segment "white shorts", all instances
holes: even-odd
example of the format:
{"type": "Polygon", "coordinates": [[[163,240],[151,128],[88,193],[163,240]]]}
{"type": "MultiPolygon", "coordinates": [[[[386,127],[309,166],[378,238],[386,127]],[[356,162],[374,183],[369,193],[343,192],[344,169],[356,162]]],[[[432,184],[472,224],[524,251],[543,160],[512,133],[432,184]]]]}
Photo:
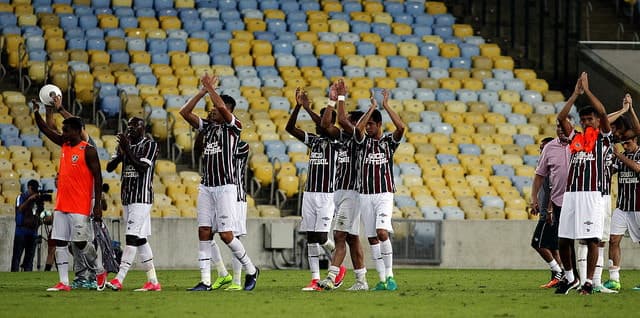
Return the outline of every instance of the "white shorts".
{"type": "Polygon", "coordinates": [[[245,201],[236,201],[236,220],[237,224],[236,226],[236,230],[232,231],[234,232],[234,236],[238,237],[239,236],[246,236],[247,232],[246,226],[247,212],[247,202],[245,201]]]}
{"type": "Polygon", "coordinates": [[[604,219],[604,201],[600,192],[595,191],[591,192],[565,192],[563,198],[563,203],[559,222],[558,237],[570,239],[593,239],[591,238],[601,239],[603,235],[604,219]]]}
{"type": "Polygon", "coordinates": [[[333,198],[334,197],[333,193],[309,192],[304,192],[302,204],[302,219],[300,227],[300,231],[311,232],[323,232],[328,233],[330,230],[335,208],[333,198]]]}
{"type": "Polygon", "coordinates": [[[68,242],[88,242],[93,241],[94,237],[93,228],[89,216],[75,213],[69,213],[58,211],[54,211],[53,226],[51,237],[53,239],[68,242]]]}
{"type": "Polygon", "coordinates": [[[359,194],[357,191],[351,190],[336,190],[334,194],[334,202],[336,211],[335,219],[336,217],[334,231],[346,232],[353,235],[359,235],[360,215],[358,206],[359,194]]]}
{"type": "Polygon", "coordinates": [[[234,183],[222,186],[214,187],[206,187],[200,184],[197,202],[197,218],[199,227],[211,227],[214,233],[227,232],[231,232],[235,230],[236,226],[235,212],[237,203],[237,187],[234,183]]]}
{"type": "Polygon", "coordinates": [[[150,215],[152,207],[152,204],[132,203],[134,204],[124,205],[123,208],[123,217],[127,227],[126,226],[125,235],[130,235],[135,236],[139,238],[146,238],[151,235],[151,219],[150,215]]]}
{"type": "Polygon", "coordinates": [[[605,195],[601,198],[603,198],[604,212],[603,235],[601,239],[602,242],[609,242],[609,240],[611,229],[611,220],[612,216],[611,203],[611,196],[609,195],[605,195]]]}
{"type": "Polygon", "coordinates": [[[377,229],[383,229],[393,233],[393,229],[391,221],[392,217],[394,202],[393,203],[394,194],[389,192],[384,193],[372,194],[360,194],[359,199],[359,208],[364,227],[365,236],[369,238],[377,236],[377,229]]]}
{"type": "Polygon", "coordinates": [[[613,212],[611,223],[611,235],[624,235],[627,230],[629,233],[630,237],[634,243],[640,242],[640,212],[626,212],[616,208],[613,212]]]}

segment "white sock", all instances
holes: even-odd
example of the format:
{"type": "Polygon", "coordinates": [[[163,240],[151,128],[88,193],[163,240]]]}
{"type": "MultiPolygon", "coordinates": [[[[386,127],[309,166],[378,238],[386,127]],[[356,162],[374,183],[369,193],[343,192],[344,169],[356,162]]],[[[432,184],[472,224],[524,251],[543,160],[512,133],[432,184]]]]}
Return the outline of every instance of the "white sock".
{"type": "Polygon", "coordinates": [[[132,265],[136,255],[137,249],[135,246],[125,245],[121,258],[121,261],[118,274],[116,276],[116,280],[117,278],[122,284],[128,272],[132,265]]]}
{"type": "Polygon", "coordinates": [[[550,269],[551,270],[555,272],[561,272],[562,270],[559,265],[555,259],[551,260],[553,261],[548,262],[550,269]]]}
{"type": "Polygon", "coordinates": [[[565,270],[565,277],[568,283],[572,283],[575,279],[573,272],[573,270],[565,270]]]}
{"type": "Polygon", "coordinates": [[[612,280],[620,282],[620,267],[618,266],[619,267],[610,266],[609,269],[609,279],[612,280]]]}
{"type": "Polygon", "coordinates": [[[58,267],[59,281],[65,284],[65,285],[69,285],[69,278],[68,274],[69,262],[68,264],[69,259],[68,246],[56,246],[55,254],[57,269],[58,267]]]}
{"type": "Polygon", "coordinates": [[[138,253],[140,260],[141,264],[141,268],[146,272],[147,278],[148,281],[154,284],[158,284],[158,281],[153,261],[153,253],[151,247],[147,241],[146,243],[138,247],[138,253]]]}
{"type": "Polygon", "coordinates": [[[232,258],[233,278],[233,284],[240,285],[241,285],[242,265],[242,264],[237,258],[233,257],[232,258]]]}
{"type": "Polygon", "coordinates": [[[256,273],[256,268],[247,254],[245,249],[241,241],[236,238],[234,238],[227,246],[230,248],[234,256],[240,261],[244,268],[247,274],[252,275],[256,273]]]}
{"type": "Polygon", "coordinates": [[[594,286],[600,286],[602,283],[601,279],[603,270],[604,256],[604,247],[599,247],[598,250],[598,256],[596,266],[594,271],[593,280],[594,286]]]}
{"type": "Polygon", "coordinates": [[[379,277],[379,281],[384,282],[386,281],[386,271],[384,262],[382,258],[380,243],[376,244],[370,245],[371,252],[373,261],[375,262],[376,271],[378,272],[379,277]]]}
{"type": "Polygon", "coordinates": [[[311,273],[312,279],[320,279],[319,260],[320,250],[321,248],[319,243],[309,243],[307,244],[308,254],[308,260],[311,273]]]}
{"type": "Polygon", "coordinates": [[[364,283],[366,283],[366,275],[367,271],[366,268],[363,268],[359,269],[355,269],[354,272],[356,277],[356,281],[364,283]]]}
{"type": "Polygon", "coordinates": [[[576,265],[578,272],[580,281],[582,282],[586,281],[586,274],[587,268],[586,270],[587,264],[586,266],[587,260],[588,248],[586,245],[578,244],[578,246],[576,252],[576,256],[577,262],[576,260],[576,265]]]}
{"type": "Polygon", "coordinates": [[[211,241],[199,241],[199,250],[198,254],[201,277],[201,281],[205,284],[210,286],[211,284],[211,241]]]}
{"type": "Polygon", "coordinates": [[[335,279],[339,273],[340,269],[339,267],[331,265],[328,270],[328,278],[332,280],[331,281],[335,282],[335,279]]]}
{"type": "Polygon", "coordinates": [[[214,265],[215,266],[218,273],[218,277],[225,277],[229,274],[222,260],[221,254],[219,249],[214,239],[211,242],[211,260],[214,265]]]}
{"type": "Polygon", "coordinates": [[[385,276],[388,277],[392,277],[394,276],[393,271],[393,250],[392,245],[390,239],[388,239],[384,241],[381,241],[380,245],[380,249],[385,268],[385,276]]]}

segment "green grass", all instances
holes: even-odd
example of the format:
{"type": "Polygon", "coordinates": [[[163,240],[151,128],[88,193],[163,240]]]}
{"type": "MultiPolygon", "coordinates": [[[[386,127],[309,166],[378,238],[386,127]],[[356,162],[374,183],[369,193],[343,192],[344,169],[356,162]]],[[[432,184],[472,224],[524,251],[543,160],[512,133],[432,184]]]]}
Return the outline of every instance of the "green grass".
{"type": "MultiPolygon", "coordinates": [[[[309,279],[309,271],[297,270],[280,271],[263,270],[257,289],[251,292],[232,292],[220,291],[189,293],[184,290],[199,281],[199,271],[158,271],[164,291],[152,293],[136,293],[131,290],[141,286],[145,279],[143,272],[132,271],[125,282],[124,290],[119,292],[78,290],[54,293],[44,291],[57,282],[57,272],[0,273],[0,317],[100,317],[105,316],[126,317],[244,317],[490,317],[580,317],[635,316],[638,312],[637,300],[640,294],[630,289],[636,282],[640,282],[640,271],[623,271],[623,289],[620,294],[581,296],[574,292],[569,295],[554,295],[552,290],[544,290],[537,287],[548,279],[548,271],[407,269],[395,270],[399,290],[394,292],[349,292],[345,289],[353,283],[353,273],[349,271],[343,288],[329,292],[300,292],[309,279]]],[[[376,272],[371,269],[368,275],[370,286],[374,285],[376,272]]]]}

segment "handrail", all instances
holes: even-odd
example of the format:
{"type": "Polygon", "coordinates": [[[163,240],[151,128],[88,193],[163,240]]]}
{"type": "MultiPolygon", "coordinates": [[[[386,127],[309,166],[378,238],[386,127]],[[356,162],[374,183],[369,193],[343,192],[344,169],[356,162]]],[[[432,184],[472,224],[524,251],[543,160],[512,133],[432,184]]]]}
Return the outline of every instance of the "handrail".
{"type": "Polygon", "coordinates": [[[593,10],[593,7],[591,1],[588,1],[585,6],[585,21],[586,27],[585,25],[586,33],[586,38],[588,42],[590,40],[591,30],[591,14],[593,10]]]}

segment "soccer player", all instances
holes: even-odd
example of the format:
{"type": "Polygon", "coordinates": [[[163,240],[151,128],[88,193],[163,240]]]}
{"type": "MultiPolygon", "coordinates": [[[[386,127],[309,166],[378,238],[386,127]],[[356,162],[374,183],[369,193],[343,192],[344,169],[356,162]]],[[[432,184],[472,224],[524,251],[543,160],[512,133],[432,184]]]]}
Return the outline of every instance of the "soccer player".
{"type": "Polygon", "coordinates": [[[96,149],[81,138],[83,124],[81,119],[76,117],[69,117],[63,121],[62,134],[50,128],[40,114],[38,103],[34,103],[35,121],[41,132],[56,144],[62,146],[58,176],[58,189],[55,207],[52,235],[52,239],[56,240],[56,259],[59,275],[59,282],[47,291],[70,291],[68,272],[68,261],[69,257],[67,245],[71,242],[75,249],[85,258],[96,273],[97,289],[102,290],[105,286],[107,274],[98,260],[98,256],[94,245],[90,243],[93,239],[93,229],[91,225],[90,216],[97,222],[101,222],[102,212],[100,204],[93,204],[93,198],[99,198],[101,194],[102,179],[99,160],[96,149]]]}
{"type": "Polygon", "coordinates": [[[147,280],[143,287],[134,291],[161,291],[161,286],[157,278],[153,260],[153,252],[147,239],[151,234],[151,212],[153,201],[153,179],[155,164],[158,154],[158,146],[155,141],[145,136],[145,123],[143,119],[136,117],[129,118],[126,134],[118,134],[118,143],[117,154],[107,163],[106,170],[112,173],[121,162],[123,166],[121,174],[121,199],[123,207],[123,214],[126,225],[125,238],[126,242],[121,259],[120,267],[116,277],[106,284],[115,291],[122,290],[124,280],[135,259],[136,254],[139,255],[141,267],[146,272],[147,280]]]}
{"type": "Polygon", "coordinates": [[[583,72],[577,82],[573,93],[558,115],[558,121],[561,125],[564,134],[569,136],[570,140],[571,157],[566,191],[564,195],[562,209],[559,221],[559,245],[562,262],[565,268],[565,277],[558,286],[556,293],[565,294],[580,285],[580,280],[574,277],[571,250],[574,239],[583,240],[588,246],[586,279],[581,289],[581,294],[591,294],[593,290],[593,277],[598,256],[598,244],[603,235],[604,219],[604,201],[603,196],[609,193],[610,184],[606,184],[605,167],[606,153],[611,151],[611,130],[604,107],[589,89],[587,74],[583,72]],[[592,105],[579,110],[580,122],[584,130],[583,134],[574,132],[572,125],[567,120],[568,112],[576,99],[582,93],[587,95],[592,105]]]}
{"type": "MultiPolygon", "coordinates": [[[[238,194],[237,199],[236,216],[237,228],[234,232],[234,236],[239,239],[242,236],[246,236],[247,232],[246,228],[247,208],[246,186],[244,181],[246,174],[246,168],[249,155],[249,145],[244,141],[240,140],[237,147],[234,155],[235,165],[238,173],[237,188],[238,194]]],[[[235,291],[242,290],[241,281],[242,264],[235,256],[232,260],[232,270],[233,268],[232,283],[224,290],[231,291],[235,291]]]]}
{"type": "MultiPolygon", "coordinates": [[[[239,140],[242,124],[232,113],[235,103],[232,97],[222,98],[215,90],[219,79],[205,74],[201,79],[203,86],[198,93],[185,104],[180,110],[181,116],[193,127],[199,130],[203,134],[203,143],[204,147],[202,156],[203,168],[203,173],[197,201],[199,249],[199,259],[201,275],[201,281],[188,291],[208,291],[212,289],[210,271],[212,255],[215,251],[212,245],[214,233],[218,233],[221,239],[230,249],[234,257],[240,261],[246,272],[244,290],[250,291],[255,288],[259,272],[247,254],[243,245],[234,235],[233,231],[236,227],[237,185],[237,170],[234,164],[234,156],[239,140]],[[193,113],[196,103],[208,93],[213,101],[213,106],[208,115],[207,119],[201,118],[193,113]]],[[[218,266],[220,281],[232,282],[229,273],[221,274],[218,266]]]]}
{"type": "MultiPolygon", "coordinates": [[[[557,234],[558,216],[559,213],[554,213],[554,205],[552,202],[552,190],[556,190],[554,199],[558,202],[558,207],[561,203],[562,194],[566,185],[566,173],[568,165],[569,153],[567,143],[562,144],[559,140],[551,137],[543,139],[540,146],[541,156],[537,168],[537,172],[534,178],[531,194],[532,200],[532,215],[539,214],[539,219],[532,238],[531,245],[539,254],[548,265],[551,271],[551,278],[549,282],[539,287],[544,288],[551,288],[556,286],[562,278],[562,273],[561,262],[558,250],[558,238],[557,234]],[[557,140],[558,147],[545,152],[546,147],[554,140],[557,140]],[[557,184],[551,185],[551,180],[552,176],[557,184]],[[554,167],[555,171],[551,172],[554,167]]],[[[560,137],[562,131],[558,131],[560,137]]]]}
{"type": "MultiPolygon", "coordinates": [[[[640,150],[636,138],[632,138],[621,142],[625,152],[614,151],[616,158],[614,162],[614,172],[618,172],[618,195],[616,208],[612,213],[609,253],[610,264],[609,271],[609,280],[603,285],[607,288],[617,291],[621,289],[620,278],[620,262],[621,256],[620,241],[627,230],[634,244],[640,242],[640,201],[637,199],[640,194],[640,150]]],[[[633,290],[640,290],[640,286],[635,286],[633,290]]]]}
{"type": "Polygon", "coordinates": [[[369,109],[356,125],[354,137],[359,149],[359,166],[360,190],[359,207],[364,226],[364,230],[369,242],[373,259],[376,263],[376,269],[380,278],[373,290],[396,290],[397,286],[393,272],[393,252],[389,234],[393,230],[391,222],[394,203],[393,199],[395,190],[393,174],[393,156],[402,138],[406,126],[388,103],[389,94],[388,90],[382,90],[383,100],[382,105],[389,115],[396,129],[393,133],[382,134],[382,116],[377,106],[373,91],[371,95],[371,105],[369,109]]]}
{"type": "MultiPolygon", "coordinates": [[[[297,139],[305,143],[310,149],[310,155],[307,181],[302,201],[302,221],[299,230],[307,232],[307,248],[308,260],[311,273],[311,282],[301,290],[305,291],[318,291],[322,289],[318,284],[320,278],[319,259],[323,246],[332,245],[328,238],[328,233],[330,229],[334,212],[334,206],[333,197],[335,170],[337,155],[337,145],[320,125],[321,118],[310,109],[308,95],[300,88],[296,88],[296,104],[286,125],[286,130],[297,139]],[[309,133],[296,127],[297,116],[302,106],[312,117],[316,125],[316,134],[309,133]]],[[[327,109],[323,108],[320,112],[320,116],[323,116],[327,109]]],[[[332,115],[332,122],[335,122],[335,111],[332,115]]]]}
{"type": "Polygon", "coordinates": [[[369,290],[366,278],[366,267],[364,261],[364,254],[359,237],[360,215],[358,207],[358,200],[357,155],[357,148],[352,136],[357,122],[364,114],[360,111],[352,111],[348,116],[345,112],[345,105],[346,88],[343,81],[340,80],[330,88],[330,103],[322,118],[321,125],[333,139],[338,139],[339,144],[335,181],[334,203],[336,210],[336,221],[334,227],[334,237],[335,247],[327,277],[319,282],[319,286],[325,289],[334,289],[341,280],[340,276],[343,262],[346,255],[346,246],[348,243],[355,275],[357,281],[347,290],[356,291],[369,290]],[[343,129],[339,129],[331,123],[330,111],[333,112],[332,102],[337,102],[338,111],[338,120],[343,129]]]}

